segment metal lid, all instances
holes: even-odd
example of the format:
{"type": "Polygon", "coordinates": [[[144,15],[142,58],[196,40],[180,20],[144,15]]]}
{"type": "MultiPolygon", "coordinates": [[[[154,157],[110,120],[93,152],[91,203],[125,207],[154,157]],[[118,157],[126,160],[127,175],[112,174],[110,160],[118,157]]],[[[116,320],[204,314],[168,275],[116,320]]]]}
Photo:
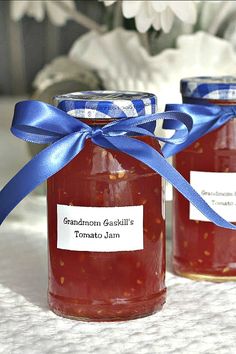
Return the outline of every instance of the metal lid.
{"type": "Polygon", "coordinates": [[[80,118],[98,119],[134,117],[157,113],[157,99],[155,95],[150,93],[126,91],[84,91],[82,92],[77,92],[56,96],[54,97],[54,101],[58,108],[65,111],[72,116],[80,118]]]}
{"type": "Polygon", "coordinates": [[[183,97],[196,98],[201,98],[219,100],[236,100],[236,77],[230,76],[210,77],[204,76],[202,77],[195,77],[182,79],[180,85],[180,89],[183,97]]]}

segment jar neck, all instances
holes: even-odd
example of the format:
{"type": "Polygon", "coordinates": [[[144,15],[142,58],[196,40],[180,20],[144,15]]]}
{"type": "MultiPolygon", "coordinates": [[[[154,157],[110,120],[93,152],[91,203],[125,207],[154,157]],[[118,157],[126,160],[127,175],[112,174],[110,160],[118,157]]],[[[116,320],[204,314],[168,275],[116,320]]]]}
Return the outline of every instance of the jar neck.
{"type": "MultiPolygon", "coordinates": [[[[90,126],[97,127],[101,127],[115,121],[118,121],[122,118],[104,118],[102,119],[98,118],[94,119],[90,118],[83,118],[75,117],[73,118],[78,119],[82,122],[90,126]]],[[[156,120],[149,122],[147,122],[142,124],[142,128],[146,129],[147,130],[152,133],[154,133],[156,126],[156,120]]],[[[132,118],[131,116],[130,120],[132,118]]]]}
{"type": "Polygon", "coordinates": [[[113,118],[99,119],[83,118],[76,118],[78,119],[84,123],[90,126],[103,126],[116,120],[118,119],[113,118]]]}
{"type": "Polygon", "coordinates": [[[236,99],[235,101],[231,100],[224,100],[203,98],[199,98],[183,97],[183,103],[200,105],[201,104],[209,104],[207,103],[218,105],[225,105],[229,106],[232,105],[236,105],[236,99]]]}

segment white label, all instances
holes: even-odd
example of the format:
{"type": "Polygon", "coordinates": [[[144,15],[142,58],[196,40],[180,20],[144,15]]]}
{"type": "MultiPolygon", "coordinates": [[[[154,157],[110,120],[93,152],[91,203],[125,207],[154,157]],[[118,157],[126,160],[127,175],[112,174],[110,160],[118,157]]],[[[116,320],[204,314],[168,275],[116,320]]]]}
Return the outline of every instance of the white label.
{"type": "MultiPolygon", "coordinates": [[[[190,171],[190,184],[212,208],[217,213],[228,221],[232,222],[236,222],[236,173],[210,172],[206,172],[190,171]]],[[[190,220],[210,221],[206,217],[191,204],[190,205],[190,220]]]]}
{"type": "Polygon", "coordinates": [[[80,251],[106,252],[143,250],[143,205],[137,206],[115,207],[85,207],[77,206],[57,205],[57,224],[58,228],[57,243],[57,248],[62,249],[80,251]]]}

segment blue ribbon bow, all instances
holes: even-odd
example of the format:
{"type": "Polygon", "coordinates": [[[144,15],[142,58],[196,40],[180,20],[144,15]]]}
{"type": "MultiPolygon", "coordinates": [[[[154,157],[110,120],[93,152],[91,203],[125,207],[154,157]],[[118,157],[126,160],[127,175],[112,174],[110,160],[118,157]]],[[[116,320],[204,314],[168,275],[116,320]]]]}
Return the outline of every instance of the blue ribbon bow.
{"type": "MultiPolygon", "coordinates": [[[[232,119],[236,117],[236,105],[226,106],[220,106],[212,104],[167,104],[166,107],[166,112],[173,111],[180,112],[188,114],[192,117],[193,121],[193,127],[190,132],[187,139],[182,143],[175,145],[166,142],[162,150],[164,157],[170,157],[183,150],[201,137],[218,128],[222,126],[232,119]]],[[[183,134],[185,128],[181,122],[175,121],[170,121],[164,120],[163,127],[165,129],[173,129],[177,131],[172,137],[176,139],[183,134]]]]}
{"type": "Polygon", "coordinates": [[[185,129],[182,129],[177,135],[170,139],[164,138],[159,139],[166,142],[169,141],[173,144],[183,143],[192,127],[192,121],[190,117],[184,113],[174,112],[161,113],[138,117],[121,119],[112,122],[101,127],[95,126],[90,126],[60,110],[50,105],[37,101],[24,101],[17,104],[15,108],[13,123],[11,130],[14,135],[26,141],[42,144],[47,143],[52,143],[37,155],[22,168],[8,183],[0,193],[0,224],[19,202],[36,187],[50,177],[60,170],[72,160],[83,148],[87,139],[91,139],[93,143],[105,148],[118,150],[144,163],[167,180],[209,219],[219,226],[232,229],[236,229],[236,227],[222,218],[212,209],[208,205],[189,184],[165,159],[162,155],[150,146],[145,143],[130,136],[132,134],[150,136],[156,138],[153,133],[144,127],[149,123],[161,119],[180,122],[185,125],[185,129]]]}

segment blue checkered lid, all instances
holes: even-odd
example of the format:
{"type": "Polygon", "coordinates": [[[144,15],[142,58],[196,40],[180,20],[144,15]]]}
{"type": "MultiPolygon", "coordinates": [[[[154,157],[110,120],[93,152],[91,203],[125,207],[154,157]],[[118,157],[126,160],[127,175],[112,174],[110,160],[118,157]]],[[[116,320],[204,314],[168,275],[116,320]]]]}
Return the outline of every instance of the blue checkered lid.
{"type": "Polygon", "coordinates": [[[180,89],[183,97],[194,98],[201,98],[217,100],[236,100],[236,77],[230,76],[213,77],[209,77],[205,76],[206,77],[194,77],[190,78],[182,79],[180,85],[180,89]]]}
{"type": "Polygon", "coordinates": [[[66,94],[54,97],[54,101],[57,107],[65,111],[72,116],[80,118],[101,119],[134,117],[157,113],[157,99],[155,95],[150,93],[123,91],[84,91],[82,92],[78,92],[66,94]]]}

